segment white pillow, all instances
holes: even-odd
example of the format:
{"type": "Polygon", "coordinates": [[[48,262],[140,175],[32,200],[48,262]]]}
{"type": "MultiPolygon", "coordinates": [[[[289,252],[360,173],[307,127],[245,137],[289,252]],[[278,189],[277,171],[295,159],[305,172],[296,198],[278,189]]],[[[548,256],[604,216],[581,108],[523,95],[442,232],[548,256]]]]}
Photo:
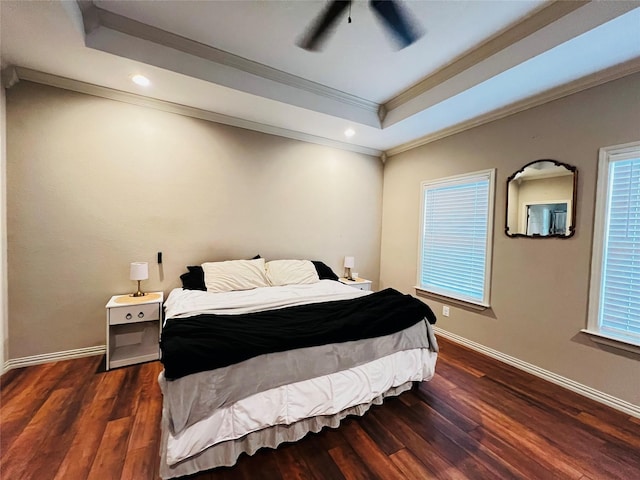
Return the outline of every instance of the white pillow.
{"type": "Polygon", "coordinates": [[[235,260],[219,262],[208,262],[202,264],[207,291],[216,293],[233,291],[238,290],[247,290],[256,288],[269,286],[265,273],[265,260],[262,258],[251,260],[235,260]]]}
{"type": "Polygon", "coordinates": [[[274,260],[266,263],[266,276],[271,286],[278,286],[294,284],[309,284],[318,282],[319,278],[315,267],[311,261],[307,260],[274,260]]]}

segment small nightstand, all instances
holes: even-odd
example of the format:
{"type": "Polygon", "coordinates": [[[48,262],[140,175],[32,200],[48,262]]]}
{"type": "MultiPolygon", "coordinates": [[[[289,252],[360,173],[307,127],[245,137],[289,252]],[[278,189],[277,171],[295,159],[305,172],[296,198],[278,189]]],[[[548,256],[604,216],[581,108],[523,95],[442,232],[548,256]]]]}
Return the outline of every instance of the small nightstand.
{"type": "Polygon", "coordinates": [[[106,365],[107,370],[123,366],[160,359],[159,342],[162,318],[163,292],[151,292],[142,297],[133,297],[129,295],[117,295],[112,297],[106,305],[107,328],[106,365]]]}
{"type": "Polygon", "coordinates": [[[339,280],[342,283],[361,290],[367,291],[371,291],[372,282],[373,281],[361,278],[356,278],[353,280],[349,280],[343,277],[339,278],[339,280]]]}

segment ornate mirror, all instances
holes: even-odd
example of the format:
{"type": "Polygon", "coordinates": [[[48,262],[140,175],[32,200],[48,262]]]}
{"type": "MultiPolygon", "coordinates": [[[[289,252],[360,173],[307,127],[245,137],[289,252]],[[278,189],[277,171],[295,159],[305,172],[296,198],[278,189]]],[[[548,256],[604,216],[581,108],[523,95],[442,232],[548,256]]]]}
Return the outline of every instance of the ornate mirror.
{"type": "Polygon", "coordinates": [[[507,197],[505,233],[511,237],[549,238],[554,237],[567,238],[572,236],[575,232],[577,180],[577,168],[554,160],[544,159],[529,163],[508,178],[507,183],[507,197]]]}

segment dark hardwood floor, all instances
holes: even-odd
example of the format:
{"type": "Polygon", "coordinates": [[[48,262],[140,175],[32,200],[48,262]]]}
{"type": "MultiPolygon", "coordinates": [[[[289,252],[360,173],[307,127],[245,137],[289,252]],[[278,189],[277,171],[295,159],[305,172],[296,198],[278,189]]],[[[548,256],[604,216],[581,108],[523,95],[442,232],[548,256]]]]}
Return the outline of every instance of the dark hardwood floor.
{"type": "MultiPolygon", "coordinates": [[[[339,428],[309,435],[297,443],[283,445],[276,450],[262,450],[252,457],[243,455],[236,466],[209,471],[188,478],[197,480],[248,479],[455,479],[640,479],[640,421],[448,341],[442,339],[435,379],[371,409],[363,418],[348,418],[339,428]]],[[[162,364],[156,362],[105,372],[101,370],[102,357],[91,357],[8,371],[1,379],[0,402],[0,476],[2,480],[158,479],[159,420],[162,398],[156,380],[162,364]]]]}

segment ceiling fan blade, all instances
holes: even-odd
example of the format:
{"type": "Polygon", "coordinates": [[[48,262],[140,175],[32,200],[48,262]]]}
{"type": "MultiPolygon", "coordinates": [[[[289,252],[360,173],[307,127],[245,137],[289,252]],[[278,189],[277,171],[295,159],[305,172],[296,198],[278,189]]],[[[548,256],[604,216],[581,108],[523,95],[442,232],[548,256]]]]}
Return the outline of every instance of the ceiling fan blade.
{"type": "Polygon", "coordinates": [[[327,7],[318,17],[310,27],[298,44],[301,48],[312,51],[320,50],[322,42],[325,40],[328,33],[340,14],[347,8],[351,1],[335,0],[330,3],[327,7]]]}
{"type": "Polygon", "coordinates": [[[393,0],[371,0],[370,5],[380,18],[385,26],[390,30],[403,47],[400,48],[405,48],[413,43],[423,36],[424,32],[419,29],[417,24],[402,6],[393,0]]]}

